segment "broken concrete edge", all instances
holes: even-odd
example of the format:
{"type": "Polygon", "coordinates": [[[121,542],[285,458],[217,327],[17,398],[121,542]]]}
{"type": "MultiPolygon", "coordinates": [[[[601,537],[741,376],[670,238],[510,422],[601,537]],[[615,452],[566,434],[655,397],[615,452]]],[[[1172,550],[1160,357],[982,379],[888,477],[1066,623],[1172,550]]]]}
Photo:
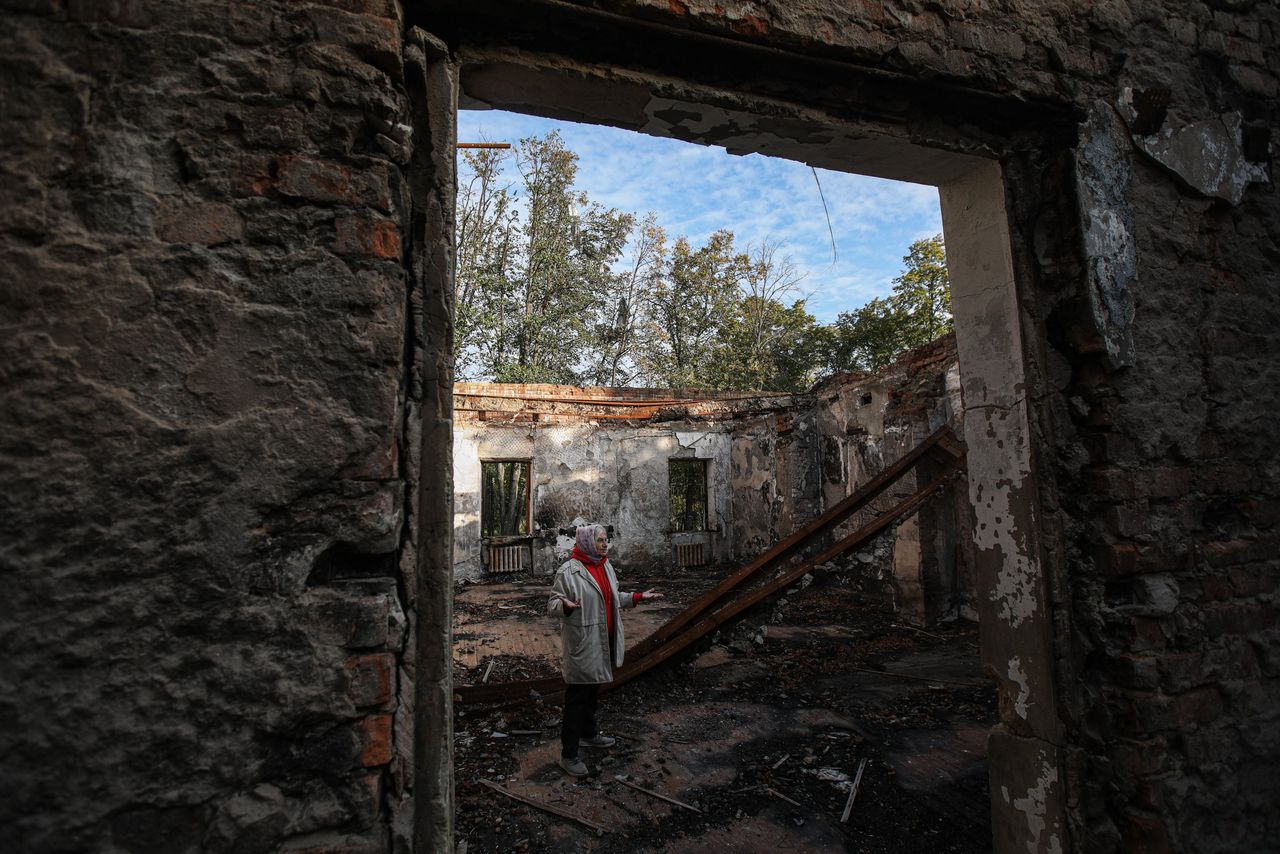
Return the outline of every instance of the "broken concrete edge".
{"type": "MultiPolygon", "coordinates": [[[[1187,122],[1179,122],[1180,116],[1164,102],[1149,117],[1142,108],[1145,101],[1154,100],[1145,92],[1137,92],[1131,87],[1123,87],[1118,96],[1115,109],[1128,127],[1133,147],[1176,178],[1181,185],[1206,197],[1220,199],[1235,207],[1240,204],[1251,183],[1270,183],[1271,178],[1266,163],[1249,161],[1245,155],[1242,115],[1237,111],[1224,112],[1214,116],[1187,122]]],[[[1167,99],[1168,92],[1164,90],[1160,101],[1167,99]]]]}
{"type": "Polygon", "coordinates": [[[1104,101],[1095,101],[1080,131],[1080,144],[1075,153],[1076,190],[1083,229],[1083,252],[1087,265],[1087,296],[1096,333],[1101,337],[1108,362],[1114,368],[1131,366],[1136,359],[1132,325],[1135,318],[1135,304],[1131,286],[1137,275],[1137,253],[1133,230],[1133,214],[1128,199],[1130,176],[1128,134],[1114,109],[1104,101]]]}

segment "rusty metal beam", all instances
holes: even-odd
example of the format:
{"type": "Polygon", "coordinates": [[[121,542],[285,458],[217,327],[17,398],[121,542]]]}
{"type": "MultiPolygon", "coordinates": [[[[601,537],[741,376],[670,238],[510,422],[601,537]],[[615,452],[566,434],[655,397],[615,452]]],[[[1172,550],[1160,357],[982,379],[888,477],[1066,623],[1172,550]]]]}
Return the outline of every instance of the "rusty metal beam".
{"type": "Polygon", "coordinates": [[[706,617],[678,636],[665,642],[630,666],[624,665],[615,676],[614,681],[601,687],[602,692],[613,690],[676,655],[726,622],[793,584],[813,568],[827,562],[873,538],[891,524],[917,510],[936,491],[943,487],[960,468],[957,461],[927,485],[899,503],[872,522],[839,541],[818,555],[803,562],[762,587],[730,602],[706,617]]]}
{"type": "Polygon", "coordinates": [[[637,645],[631,653],[642,655],[676,634],[711,607],[724,595],[772,563],[789,558],[815,538],[827,534],[853,514],[863,508],[893,484],[927,452],[951,433],[950,427],[943,426],[901,458],[853,493],[804,527],[787,537],[722,581],[675,617],[637,645]]]}

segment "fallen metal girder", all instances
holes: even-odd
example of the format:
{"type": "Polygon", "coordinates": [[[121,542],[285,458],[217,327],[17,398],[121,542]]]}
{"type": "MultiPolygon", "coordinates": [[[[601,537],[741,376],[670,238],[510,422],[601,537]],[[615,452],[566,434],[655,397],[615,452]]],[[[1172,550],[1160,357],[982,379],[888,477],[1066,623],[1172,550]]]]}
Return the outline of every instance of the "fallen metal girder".
{"type": "Polygon", "coordinates": [[[602,693],[614,689],[669,659],[725,623],[766,599],[791,586],[814,567],[823,564],[871,539],[893,523],[915,511],[936,491],[942,488],[960,468],[954,464],[928,484],[852,534],[842,539],[815,557],[806,560],[760,588],[733,600],[699,621],[680,635],[667,641],[631,665],[620,668],[613,682],[601,686],[602,693]]]}
{"type": "MultiPolygon", "coordinates": [[[[789,558],[815,538],[825,535],[879,496],[934,447],[953,438],[951,428],[943,426],[906,454],[860,488],[799,530],[785,538],[725,579],[634,647],[631,654],[643,655],[677,633],[712,607],[722,597],[772,563],[789,558]]],[[[950,445],[942,448],[958,458],[950,445]]]]}

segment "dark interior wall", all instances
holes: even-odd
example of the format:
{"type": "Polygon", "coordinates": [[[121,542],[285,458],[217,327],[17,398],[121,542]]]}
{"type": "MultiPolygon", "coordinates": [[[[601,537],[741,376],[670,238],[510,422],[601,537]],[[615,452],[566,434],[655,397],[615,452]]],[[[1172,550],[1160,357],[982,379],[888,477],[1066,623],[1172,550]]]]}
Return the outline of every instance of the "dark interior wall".
{"type": "MultiPolygon", "coordinates": [[[[404,245],[407,136],[397,13],[379,0],[173,3],[1,0],[0,311],[4,407],[0,407],[0,567],[8,584],[0,630],[0,835],[19,851],[196,850],[388,850],[408,833],[402,659],[409,590],[397,570],[414,559],[405,544],[406,385],[411,296],[404,245]]],[[[1280,87],[1280,8],[1271,2],[926,3],[644,1],[483,3],[411,2],[412,19],[456,46],[486,39],[796,101],[923,143],[1002,158],[1028,368],[1044,562],[1051,585],[1069,835],[1055,841],[1076,850],[1266,851],[1280,835],[1280,635],[1276,620],[1280,464],[1274,447],[1280,341],[1280,204],[1271,182],[1280,87]]],[[[425,335],[447,341],[448,301],[435,294],[425,335]]],[[[1013,809],[1037,814],[1033,791],[1013,809]]],[[[442,737],[420,747],[448,754],[442,737]]]]}
{"type": "Polygon", "coordinates": [[[406,530],[404,460],[408,289],[400,239],[406,213],[400,16],[394,2],[18,2],[0,2],[0,171],[0,374],[0,568],[7,590],[0,628],[0,838],[6,851],[275,851],[280,844],[317,851],[389,849],[393,814],[402,840],[410,820],[403,798],[411,737],[398,701],[408,605],[399,576],[406,530]]]}

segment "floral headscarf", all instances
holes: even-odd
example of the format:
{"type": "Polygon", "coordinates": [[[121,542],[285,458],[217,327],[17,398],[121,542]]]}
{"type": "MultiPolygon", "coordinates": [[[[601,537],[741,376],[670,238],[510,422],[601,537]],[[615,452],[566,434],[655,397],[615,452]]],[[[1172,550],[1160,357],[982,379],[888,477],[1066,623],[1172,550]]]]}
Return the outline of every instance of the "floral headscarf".
{"type": "Polygon", "coordinates": [[[600,561],[605,557],[597,552],[595,542],[599,533],[608,533],[604,526],[596,524],[578,526],[576,534],[576,548],[595,561],[600,561]]]}

